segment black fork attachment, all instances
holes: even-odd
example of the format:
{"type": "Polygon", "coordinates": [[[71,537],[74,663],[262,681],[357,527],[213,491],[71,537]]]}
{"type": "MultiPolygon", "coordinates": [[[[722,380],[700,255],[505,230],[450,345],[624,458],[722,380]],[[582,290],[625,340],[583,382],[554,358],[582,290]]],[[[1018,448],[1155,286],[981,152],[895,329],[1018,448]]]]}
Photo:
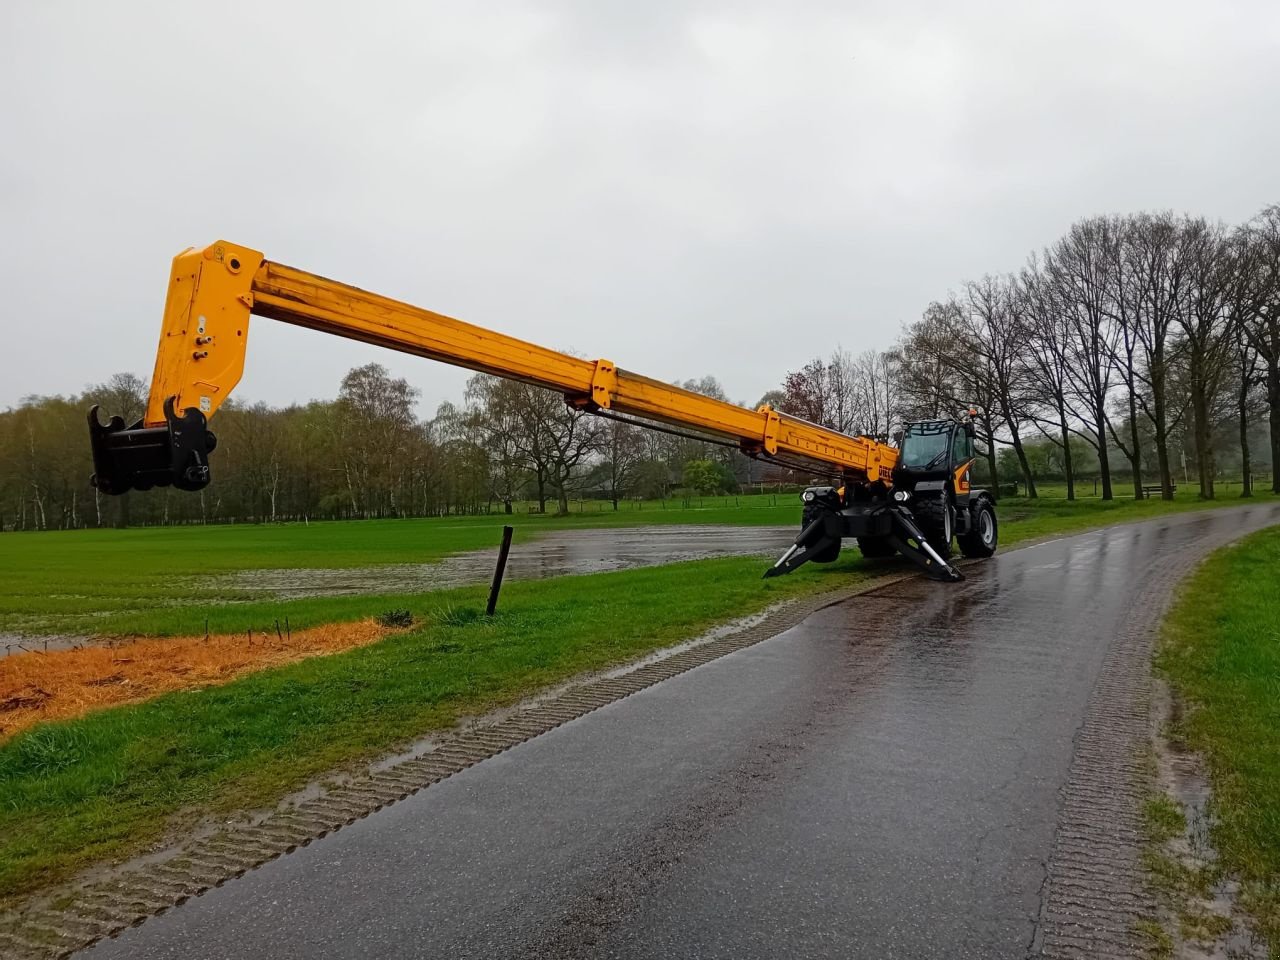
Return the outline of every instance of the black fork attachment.
{"type": "MultiPolygon", "coordinates": [[[[948,582],[964,580],[963,574],[938,553],[931,545],[908,508],[901,504],[891,503],[883,507],[890,520],[890,530],[886,538],[899,554],[918,566],[931,579],[948,582]]],[[[843,516],[832,510],[825,510],[801,531],[794,543],[763,576],[768,578],[787,574],[839,544],[844,535],[843,516]]]]}
{"type": "Polygon", "coordinates": [[[105,425],[99,422],[97,404],[87,414],[95,472],[90,481],[100,492],[119,496],[133,489],[146,490],[159,486],[173,486],[184,491],[197,491],[206,486],[210,478],[208,455],[216,446],[216,437],[207,429],[205,416],[196,408],[188,408],[179,415],[175,413],[173,397],[164,402],[165,426],[145,427],[141,421],[127,428],[122,418],[115,416],[105,425]]]}

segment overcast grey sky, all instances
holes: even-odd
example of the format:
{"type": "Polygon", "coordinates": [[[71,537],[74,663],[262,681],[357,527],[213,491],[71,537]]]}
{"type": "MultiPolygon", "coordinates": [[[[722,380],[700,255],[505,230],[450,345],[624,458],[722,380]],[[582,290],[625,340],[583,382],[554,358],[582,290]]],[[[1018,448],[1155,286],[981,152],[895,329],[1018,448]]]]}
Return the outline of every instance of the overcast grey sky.
{"type": "MultiPolygon", "coordinates": [[[[4,0],[0,5],[0,279],[4,291],[0,369],[0,409],[31,393],[70,393],[120,370],[150,375],[170,258],[182,248],[226,239],[262,249],[271,258],[554,347],[567,348],[667,380],[715,374],[735,399],[752,403],[790,370],[839,343],[854,351],[891,344],[899,326],[966,278],[1013,269],[1080,215],[1168,207],[1239,222],[1280,197],[1280,2],[953,3],[401,2],[224,3],[4,0]]],[[[240,398],[279,403],[333,395],[346,368],[376,359],[422,388],[424,413],[461,393],[464,371],[256,319],[240,398]]]]}

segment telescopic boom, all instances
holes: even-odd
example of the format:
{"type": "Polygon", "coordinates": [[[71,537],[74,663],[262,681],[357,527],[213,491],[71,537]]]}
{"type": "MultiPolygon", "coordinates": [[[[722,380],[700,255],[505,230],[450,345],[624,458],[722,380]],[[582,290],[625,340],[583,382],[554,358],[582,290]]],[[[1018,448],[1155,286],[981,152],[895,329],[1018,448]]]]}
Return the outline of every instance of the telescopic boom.
{"type": "MultiPolygon", "coordinates": [[[[777,411],[766,404],[753,411],[627,371],[607,359],[581,359],[269,260],[256,250],[223,241],[201,249],[188,249],[174,258],[147,410],[141,422],[128,426],[117,416],[103,426],[94,407],[89,416],[97,488],[108,495],[172,485],[184,490],[200,490],[210,481],[209,456],[217,442],[206,424],[235,388],[243,373],[251,315],[277,320],[557,391],[573,406],[593,413],[622,414],[664,423],[737,444],[748,455],[787,462],[803,461],[841,479],[841,499],[846,488],[886,492],[893,484],[899,451],[870,437],[847,435],[777,411]]],[[[772,571],[785,572],[808,558],[800,541],[772,571]]],[[[943,558],[925,558],[921,564],[955,573],[943,558]]]]}

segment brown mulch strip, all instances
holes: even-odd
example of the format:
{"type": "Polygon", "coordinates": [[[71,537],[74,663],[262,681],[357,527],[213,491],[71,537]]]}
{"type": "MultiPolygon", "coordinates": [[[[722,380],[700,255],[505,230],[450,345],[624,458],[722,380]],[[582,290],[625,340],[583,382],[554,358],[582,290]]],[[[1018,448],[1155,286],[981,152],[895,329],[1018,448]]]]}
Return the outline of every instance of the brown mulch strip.
{"type": "Polygon", "coordinates": [[[215,634],[208,637],[139,638],[111,646],[92,646],[49,652],[27,652],[0,658],[0,742],[41,721],[76,717],[98,708],[138,702],[164,693],[223,683],[250,672],[374,643],[393,631],[368,620],[291,631],[287,634],[215,634]]]}

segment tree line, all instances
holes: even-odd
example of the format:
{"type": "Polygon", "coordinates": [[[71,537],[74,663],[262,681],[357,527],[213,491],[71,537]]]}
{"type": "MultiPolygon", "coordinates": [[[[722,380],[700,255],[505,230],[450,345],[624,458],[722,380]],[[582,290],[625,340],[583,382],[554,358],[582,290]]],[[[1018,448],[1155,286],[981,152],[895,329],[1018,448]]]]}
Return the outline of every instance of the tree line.
{"type": "MultiPolygon", "coordinates": [[[[1154,213],[1084,218],[1014,272],[988,275],[929,305],[892,348],[853,354],[839,347],[786,376],[758,402],[845,432],[889,438],[901,423],[975,409],[987,482],[1016,479],[1029,497],[1044,480],[1063,480],[1071,499],[1084,478],[1097,483],[1105,500],[1127,479],[1138,498],[1149,488],[1171,498],[1181,463],[1190,462],[1200,496],[1211,499],[1224,469],[1241,478],[1247,496],[1259,467],[1272,471],[1271,488],[1280,491],[1273,467],[1280,455],[1280,205],[1235,228],[1198,217],[1154,213]]],[[[541,511],[567,512],[572,497],[656,497],[680,488],[703,493],[732,492],[759,481],[806,482],[794,471],[766,468],[722,444],[583,414],[549,391],[484,375],[470,377],[460,403],[444,403],[430,419],[417,416],[418,390],[376,363],[350,370],[333,400],[281,407],[229,402],[218,413],[214,484],[194,496],[163,489],[102,498],[86,481],[92,469],[83,416],[93,402],[131,423],[142,418],[148,385],[136,375],[120,374],[75,396],[35,396],[0,414],[0,529],[51,529],[138,524],[415,516],[506,511],[527,500],[541,511]]],[[[727,400],[719,381],[709,376],[680,386],[727,400]]]]}
{"type": "MultiPolygon", "coordinates": [[[[676,486],[704,494],[735,491],[760,474],[760,465],[716,442],[647,430],[632,424],[598,418],[566,406],[560,394],[478,373],[469,379],[461,403],[443,403],[431,419],[417,416],[418,390],[377,363],[349,370],[334,400],[281,407],[228,401],[211,424],[218,437],[213,483],[195,495],[163,488],[105,498],[86,482],[93,470],[84,417],[92,403],[132,424],[143,417],[148,384],[133,374],[118,374],[76,396],[31,397],[0,415],[0,529],[28,530],[157,524],[403,517],[514,511],[526,499],[538,511],[568,513],[571,497],[592,496],[618,503],[622,498],[664,496],[676,486]]],[[[717,380],[709,376],[680,386],[726,400],[717,380]]]]}
{"type": "Polygon", "coordinates": [[[1178,464],[1188,459],[1200,497],[1214,499],[1218,479],[1226,470],[1242,478],[1242,495],[1250,496],[1259,464],[1271,472],[1271,489],[1280,492],[1274,465],[1280,457],[1280,206],[1271,206],[1235,229],[1200,217],[1158,213],[1092,217],[1079,221],[1016,272],[986,275],[927,307],[920,320],[906,326],[895,349],[854,358],[840,350],[787,376],[778,404],[826,425],[882,433],[889,424],[975,409],[989,478],[1015,474],[1028,496],[1037,496],[1036,479],[1062,479],[1072,500],[1080,477],[1095,477],[1104,500],[1114,498],[1116,478],[1129,480],[1135,498],[1156,487],[1166,500],[1174,495],[1178,464]]]}

